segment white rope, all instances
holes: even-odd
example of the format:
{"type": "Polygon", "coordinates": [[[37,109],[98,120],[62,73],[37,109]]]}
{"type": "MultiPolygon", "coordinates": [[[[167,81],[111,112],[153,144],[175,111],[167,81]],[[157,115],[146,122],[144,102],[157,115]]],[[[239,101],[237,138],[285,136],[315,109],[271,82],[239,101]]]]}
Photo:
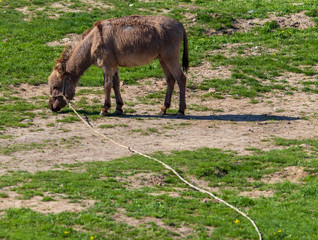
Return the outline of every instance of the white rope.
{"type": "Polygon", "coordinates": [[[173,168],[161,161],[155,158],[139,152],[138,151],[134,149],[121,144],[115,141],[107,136],[103,134],[102,134],[96,130],[82,118],[72,106],[68,101],[69,106],[74,112],[82,121],[83,123],[98,135],[107,140],[118,146],[128,150],[133,153],[137,154],[144,157],[155,161],[159,163],[165,167],[167,169],[171,171],[182,181],[187,185],[196,190],[202,193],[208,194],[210,196],[234,210],[250,221],[258,234],[259,238],[259,240],[262,240],[262,236],[257,226],[253,220],[244,213],[235,207],[223,200],[216,196],[212,193],[203,189],[200,188],[190,183],[177,173],[173,168]]]}

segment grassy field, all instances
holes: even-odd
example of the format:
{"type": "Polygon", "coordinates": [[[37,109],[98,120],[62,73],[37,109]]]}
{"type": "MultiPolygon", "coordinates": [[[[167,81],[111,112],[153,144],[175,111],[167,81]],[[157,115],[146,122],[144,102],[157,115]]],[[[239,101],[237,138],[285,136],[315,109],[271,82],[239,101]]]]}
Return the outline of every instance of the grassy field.
{"type": "MultiPolygon", "coordinates": [[[[33,86],[44,85],[64,46],[50,47],[47,43],[60,40],[72,33],[81,34],[98,20],[135,14],[165,15],[181,21],[187,29],[189,42],[190,70],[208,63],[211,69],[231,68],[231,75],[225,78],[206,77],[200,81],[188,81],[188,88],[193,95],[199,94],[200,101],[221,101],[227,97],[236,100],[249,99],[254,105],[262,101],[272,104],[268,94],[283,94],[292,96],[300,92],[314,97],[318,90],[318,5],[316,0],[294,1],[278,0],[274,1],[260,0],[243,1],[181,0],[149,1],[125,0],[100,0],[96,1],[72,0],[67,1],[39,0],[0,0],[0,168],[4,167],[4,162],[18,152],[30,154],[34,151],[46,151],[52,147],[68,149],[83,142],[82,137],[51,139],[40,142],[11,144],[11,140],[22,136],[6,134],[13,129],[32,129],[33,134],[57,127],[59,123],[80,124],[76,116],[67,108],[62,111],[62,117],[47,112],[47,95],[43,93],[27,99],[17,92],[17,86],[27,83],[33,86]],[[291,16],[302,14],[298,23],[304,25],[280,25],[279,17],[291,16]],[[53,116],[57,117],[56,122],[48,122],[45,128],[35,128],[34,120],[47,119],[53,116]],[[286,73],[305,76],[292,83],[286,73]]],[[[45,170],[33,172],[8,170],[0,178],[0,239],[213,239],[257,239],[257,235],[249,222],[232,210],[200,193],[187,188],[173,175],[157,164],[136,155],[107,162],[83,162],[56,165],[54,170],[45,170]],[[38,196],[41,200],[36,204],[52,204],[67,201],[81,210],[43,213],[31,205],[38,196]],[[16,194],[15,200],[22,204],[3,209],[1,204],[12,198],[9,194],[16,194]]],[[[185,178],[204,186],[220,197],[247,213],[256,222],[265,239],[318,239],[318,141],[314,134],[309,139],[287,139],[273,136],[264,140],[275,150],[248,149],[250,154],[241,154],[223,149],[200,148],[194,151],[174,151],[169,154],[158,152],[152,155],[175,168],[185,178]]],[[[102,86],[102,70],[92,66],[79,81],[80,86],[88,87],[77,92],[78,101],[73,105],[93,121],[101,119],[99,112],[101,105],[98,96],[104,92],[91,87],[102,86]],[[89,100],[87,94],[97,96],[89,100]]],[[[99,124],[99,129],[124,129],[141,137],[150,135],[163,136],[170,129],[185,129],[194,123],[190,121],[181,123],[130,129],[126,123],[99,124]]],[[[129,69],[120,69],[121,80],[130,86],[138,85],[142,79],[163,77],[159,62],[155,60],[151,65],[129,69]]],[[[137,104],[144,104],[150,107],[162,101],[165,91],[159,90],[125,103],[127,114],[133,114],[137,104]]],[[[189,110],[202,113],[213,111],[220,114],[225,109],[208,107],[198,104],[189,105],[189,110]]],[[[317,119],[316,112],[302,117],[304,121],[317,119]]],[[[146,121],[137,115],[132,121],[146,121]]],[[[266,124],[275,124],[275,120],[268,120],[266,124]]],[[[60,128],[57,130],[67,132],[72,130],[60,128]]],[[[276,113],[284,111],[276,108],[276,113]]],[[[174,108],[169,113],[176,113],[174,108]]]]}
{"type": "MultiPolygon", "coordinates": [[[[256,239],[256,234],[248,221],[223,205],[210,200],[203,194],[188,189],[173,175],[157,164],[137,156],[106,162],[95,162],[84,164],[63,165],[57,171],[40,171],[34,174],[23,172],[14,172],[0,177],[1,188],[13,186],[11,190],[17,192],[21,199],[30,199],[35,196],[43,197],[42,201],[58,201],[55,194],[61,194],[72,202],[80,202],[87,199],[96,201],[95,205],[79,213],[65,212],[57,214],[44,214],[25,208],[13,208],[5,211],[0,220],[0,237],[6,239],[89,239],[92,235],[99,239],[170,239],[182,235],[177,229],[184,227],[192,229],[184,239],[256,239]],[[120,210],[129,218],[141,219],[146,217],[150,218],[149,222],[143,222],[137,227],[114,221],[113,216],[120,210]],[[136,187],[131,186],[135,174],[141,174],[140,186],[136,187]],[[162,229],[158,221],[167,227],[162,229]],[[173,191],[178,195],[170,195],[173,191]]],[[[194,177],[205,181],[221,197],[238,207],[248,212],[250,217],[256,219],[265,239],[315,239],[317,235],[317,178],[314,174],[317,169],[317,140],[307,140],[308,152],[301,145],[306,142],[281,139],[275,139],[275,144],[289,146],[287,149],[264,152],[256,150],[253,156],[238,156],[234,153],[224,152],[218,149],[199,149],[193,152],[187,151],[175,152],[171,155],[157,154],[155,156],[175,168],[186,178],[194,177]],[[301,184],[287,180],[274,182],[263,180],[270,179],[275,173],[291,166],[303,167],[308,173],[301,184]],[[253,198],[248,195],[256,189],[264,193],[268,193],[270,197],[253,198]],[[243,192],[248,194],[239,195],[243,192]]]]}

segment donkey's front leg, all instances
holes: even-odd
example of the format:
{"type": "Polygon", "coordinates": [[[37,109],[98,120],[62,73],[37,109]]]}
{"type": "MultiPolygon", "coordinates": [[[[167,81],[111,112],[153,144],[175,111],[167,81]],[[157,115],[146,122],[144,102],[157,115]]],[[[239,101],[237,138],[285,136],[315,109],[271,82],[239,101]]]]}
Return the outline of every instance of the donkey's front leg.
{"type": "Polygon", "coordinates": [[[111,105],[111,98],[110,96],[113,83],[113,74],[109,74],[109,73],[103,70],[104,78],[104,87],[105,97],[104,106],[101,110],[100,115],[107,115],[107,111],[110,109],[111,105]]]}
{"type": "Polygon", "coordinates": [[[113,88],[115,93],[116,101],[116,110],[115,114],[117,115],[121,115],[123,112],[122,108],[123,104],[123,101],[121,97],[120,90],[120,81],[118,73],[118,70],[117,70],[114,75],[113,78],[113,88]]]}

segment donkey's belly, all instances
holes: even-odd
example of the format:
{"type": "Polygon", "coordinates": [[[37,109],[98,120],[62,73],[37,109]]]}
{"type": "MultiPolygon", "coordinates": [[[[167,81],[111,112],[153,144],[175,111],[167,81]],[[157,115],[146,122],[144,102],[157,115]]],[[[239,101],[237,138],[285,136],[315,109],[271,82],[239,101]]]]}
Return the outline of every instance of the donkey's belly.
{"type": "Polygon", "coordinates": [[[118,58],[118,65],[122,67],[134,67],[139,66],[146,65],[150,63],[159,56],[158,55],[158,54],[153,53],[151,54],[147,53],[143,54],[130,54],[123,55],[119,57],[118,58]]]}

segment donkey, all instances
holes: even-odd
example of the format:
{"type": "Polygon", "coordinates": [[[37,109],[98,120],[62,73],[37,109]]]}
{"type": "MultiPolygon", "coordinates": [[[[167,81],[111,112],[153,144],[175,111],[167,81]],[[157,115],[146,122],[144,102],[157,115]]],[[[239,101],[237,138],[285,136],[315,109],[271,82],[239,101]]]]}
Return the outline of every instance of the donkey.
{"type": "Polygon", "coordinates": [[[126,16],[128,17],[117,18],[106,20],[101,20],[97,22],[69,47],[65,49],[57,60],[52,72],[48,79],[50,90],[49,106],[52,111],[59,112],[75,95],[75,89],[80,78],[89,67],[93,64],[103,69],[105,99],[101,114],[106,116],[111,104],[110,94],[112,87],[115,93],[116,103],[116,114],[122,114],[123,101],[120,92],[120,82],[118,72],[118,66],[123,67],[131,67],[144,65],[148,64],[155,59],[159,59],[160,64],[166,79],[167,85],[167,89],[164,104],[160,109],[160,114],[166,114],[166,110],[170,107],[173,90],[176,80],[180,90],[179,97],[179,115],[183,115],[186,108],[185,94],[186,90],[186,78],[183,71],[187,72],[189,67],[188,54],[188,44],[186,32],[183,26],[180,22],[164,16],[126,16]],[[180,63],[180,51],[182,41],[183,45],[182,70],[180,63]]]}

